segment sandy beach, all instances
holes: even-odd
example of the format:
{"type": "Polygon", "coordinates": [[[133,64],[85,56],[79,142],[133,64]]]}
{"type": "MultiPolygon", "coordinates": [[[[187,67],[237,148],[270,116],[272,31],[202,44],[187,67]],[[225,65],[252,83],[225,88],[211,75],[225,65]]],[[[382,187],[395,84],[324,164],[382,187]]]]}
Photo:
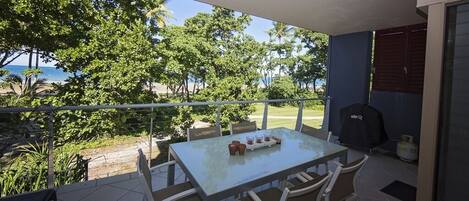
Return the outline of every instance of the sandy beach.
{"type": "MultiPolygon", "coordinates": [[[[152,91],[155,93],[171,93],[171,91],[169,90],[167,91],[167,86],[159,83],[153,83],[152,86],[152,91]]],[[[54,89],[53,88],[52,83],[46,83],[39,88],[39,93],[45,91],[54,89]]],[[[13,93],[9,86],[0,86],[0,95],[4,95],[9,93],[13,93]]],[[[15,85],[14,87],[18,92],[19,88],[19,85],[15,85]]],[[[190,84],[189,87],[191,90],[194,84],[190,84]]],[[[145,87],[146,90],[149,90],[148,87],[145,87]]]]}

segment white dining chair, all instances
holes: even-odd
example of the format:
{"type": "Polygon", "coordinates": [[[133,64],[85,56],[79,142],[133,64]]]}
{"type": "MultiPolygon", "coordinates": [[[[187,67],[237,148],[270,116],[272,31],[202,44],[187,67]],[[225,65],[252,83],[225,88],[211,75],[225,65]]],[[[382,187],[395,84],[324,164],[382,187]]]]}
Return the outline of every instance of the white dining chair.
{"type": "Polygon", "coordinates": [[[289,187],[286,187],[282,190],[278,188],[270,188],[266,190],[257,193],[253,191],[248,191],[248,196],[240,200],[243,201],[321,201],[323,194],[328,183],[332,176],[332,172],[329,172],[326,174],[310,180],[303,178],[299,175],[296,175],[304,182],[300,184],[289,187]]]}
{"type": "Polygon", "coordinates": [[[198,196],[197,192],[189,182],[185,182],[180,184],[170,186],[166,188],[156,191],[152,192],[152,179],[151,170],[156,169],[175,164],[175,161],[171,161],[149,168],[146,157],[141,149],[137,149],[139,154],[137,161],[137,168],[138,176],[148,201],[201,201],[202,199],[198,196]]]}

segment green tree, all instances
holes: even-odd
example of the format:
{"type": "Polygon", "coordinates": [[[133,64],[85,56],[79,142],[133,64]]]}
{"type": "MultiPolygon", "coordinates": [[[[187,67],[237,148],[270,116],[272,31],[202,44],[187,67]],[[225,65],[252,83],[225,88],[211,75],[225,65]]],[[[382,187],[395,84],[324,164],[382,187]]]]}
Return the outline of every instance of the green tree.
{"type": "MultiPolygon", "coordinates": [[[[66,48],[55,51],[58,62],[57,66],[75,74],[62,86],[57,86],[58,94],[56,96],[35,104],[72,105],[124,104],[141,103],[146,103],[154,101],[153,96],[144,88],[149,82],[152,75],[159,71],[156,64],[157,55],[152,40],[152,35],[150,29],[145,22],[132,15],[128,17],[125,7],[101,11],[102,15],[96,15],[97,25],[87,32],[87,39],[82,41],[75,47],[66,48]],[[134,17],[134,20],[120,20],[134,17]]],[[[58,113],[57,124],[59,135],[63,141],[82,140],[107,135],[124,134],[128,129],[126,122],[136,114],[127,111],[109,110],[101,110],[96,112],[82,111],[68,111],[58,113]]]]}
{"type": "Polygon", "coordinates": [[[242,14],[238,16],[234,11],[217,7],[213,8],[212,13],[199,13],[195,16],[186,20],[184,27],[170,28],[162,33],[163,37],[161,41],[159,49],[162,53],[163,66],[167,69],[168,78],[176,77],[173,83],[182,83],[181,77],[186,80],[189,78],[202,83],[203,89],[213,87],[218,81],[228,77],[236,76],[243,81],[244,84],[254,88],[259,76],[258,75],[257,69],[263,58],[260,52],[259,43],[255,41],[252,37],[248,36],[243,33],[250,21],[249,16],[242,14]]]}
{"type": "MultiPolygon", "coordinates": [[[[92,1],[45,0],[4,0],[0,5],[0,37],[0,67],[5,66],[22,54],[29,54],[29,68],[32,68],[33,53],[36,52],[36,67],[40,55],[46,60],[53,58],[52,52],[57,49],[75,45],[82,39],[91,26],[93,19],[93,8],[92,1]]],[[[31,81],[28,81],[28,85],[31,86],[31,81]]]]}
{"type": "MultiPolygon", "coordinates": [[[[173,91],[177,93],[182,88],[186,88],[182,94],[185,95],[185,100],[190,101],[189,95],[192,94],[193,98],[198,101],[237,100],[257,99],[257,89],[259,76],[258,69],[264,60],[263,46],[253,38],[243,33],[251,20],[249,16],[244,14],[238,15],[234,11],[218,7],[214,7],[211,13],[199,13],[195,16],[188,19],[182,27],[170,27],[162,32],[162,39],[158,49],[161,53],[162,63],[165,69],[163,82],[169,83],[173,91]],[[188,93],[189,79],[195,84],[192,93],[188,93]]],[[[241,106],[236,108],[223,107],[222,113],[224,125],[230,120],[234,121],[245,119],[252,110],[249,106],[241,106]]],[[[209,108],[203,114],[209,114],[214,122],[213,108],[209,108]]]]}
{"type": "Polygon", "coordinates": [[[326,73],[327,58],[328,46],[328,35],[303,29],[299,28],[295,28],[295,36],[300,40],[301,44],[301,49],[299,49],[298,58],[295,71],[292,73],[292,77],[299,83],[304,85],[307,90],[312,83],[313,91],[317,93],[317,88],[316,84],[318,80],[324,80],[326,73]]]}
{"type": "MultiPolygon", "coordinates": [[[[211,87],[201,91],[200,93],[195,95],[195,100],[200,101],[217,101],[221,100],[226,101],[230,101],[249,100],[256,99],[259,95],[257,89],[253,88],[249,88],[244,85],[243,80],[236,77],[227,77],[217,81],[211,87]]],[[[254,105],[246,104],[242,104],[240,105],[227,105],[221,106],[221,125],[225,127],[229,125],[230,122],[239,122],[247,119],[250,114],[255,111],[254,105]]],[[[203,114],[208,114],[208,120],[214,123],[216,119],[217,106],[209,106],[208,108],[204,108],[203,114]]]]}
{"type": "MultiPolygon", "coordinates": [[[[292,99],[299,98],[298,96],[299,89],[290,76],[283,76],[279,77],[276,77],[273,81],[270,87],[267,88],[267,95],[268,99],[292,99]]],[[[278,105],[283,105],[286,103],[278,103],[280,104],[275,104],[278,105]]]]}
{"type": "Polygon", "coordinates": [[[166,26],[167,24],[167,20],[168,18],[172,18],[172,14],[170,10],[165,5],[167,0],[159,0],[158,2],[151,10],[147,12],[145,16],[146,16],[148,21],[151,25],[151,27],[155,28],[162,28],[166,26]]]}
{"type": "MultiPolygon", "coordinates": [[[[181,92],[186,101],[190,101],[190,91],[189,86],[191,77],[197,81],[197,78],[204,79],[204,75],[200,74],[200,70],[204,65],[206,61],[205,57],[202,53],[207,52],[206,49],[211,47],[204,38],[188,33],[188,29],[184,26],[169,26],[161,30],[161,34],[162,38],[157,47],[158,52],[161,59],[160,65],[164,68],[164,72],[161,75],[161,82],[169,87],[174,95],[181,92]]],[[[193,95],[195,92],[195,87],[192,91],[193,95]]]]}
{"type": "Polygon", "coordinates": [[[292,27],[280,22],[273,22],[273,29],[267,30],[270,38],[269,43],[270,51],[275,54],[271,55],[271,65],[278,69],[278,76],[282,76],[282,73],[286,74],[288,69],[290,72],[295,62],[295,60],[293,56],[294,46],[295,41],[293,37],[293,32],[292,34],[293,29],[292,27]]]}
{"type": "Polygon", "coordinates": [[[31,69],[24,72],[23,73],[23,77],[15,74],[11,74],[5,77],[2,84],[10,88],[10,89],[17,97],[17,99],[27,95],[31,95],[31,98],[33,98],[38,94],[36,94],[40,88],[40,87],[44,85],[46,80],[44,79],[38,79],[31,81],[35,75],[42,73],[40,69],[31,69]],[[32,85],[28,85],[26,84],[30,82],[32,82],[32,85]]]}

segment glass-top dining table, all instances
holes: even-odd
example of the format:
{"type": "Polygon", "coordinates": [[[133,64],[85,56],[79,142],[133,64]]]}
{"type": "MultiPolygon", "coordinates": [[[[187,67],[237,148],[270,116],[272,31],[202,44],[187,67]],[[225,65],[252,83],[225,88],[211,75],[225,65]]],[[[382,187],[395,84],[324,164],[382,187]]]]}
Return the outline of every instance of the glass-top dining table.
{"type": "MultiPolygon", "coordinates": [[[[240,134],[224,136],[194,141],[171,144],[169,148],[170,156],[182,169],[196,189],[203,200],[220,200],[252,189],[256,187],[276,180],[283,179],[290,175],[297,173],[315,165],[324,163],[335,158],[339,158],[341,163],[346,164],[347,160],[347,148],[339,145],[335,144],[286,128],[275,128],[273,129],[261,130],[240,134]],[[247,137],[268,135],[277,137],[282,139],[281,144],[275,145],[258,149],[252,151],[248,150],[242,155],[230,155],[228,146],[233,140],[237,140],[246,145],[247,137]]],[[[171,166],[168,172],[168,184],[174,183],[174,166],[171,166]]]]}

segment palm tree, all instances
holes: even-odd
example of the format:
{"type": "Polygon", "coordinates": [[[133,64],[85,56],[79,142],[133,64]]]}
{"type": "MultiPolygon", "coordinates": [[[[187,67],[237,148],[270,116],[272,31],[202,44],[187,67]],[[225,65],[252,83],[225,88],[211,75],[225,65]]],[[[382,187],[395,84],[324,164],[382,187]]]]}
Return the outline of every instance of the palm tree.
{"type": "Polygon", "coordinates": [[[173,18],[172,13],[166,6],[165,4],[166,4],[168,0],[159,0],[156,7],[152,9],[146,13],[146,17],[148,18],[150,24],[155,27],[157,28],[161,28],[166,26],[167,24],[167,19],[172,18],[173,18]]]}
{"type": "MultiPolygon", "coordinates": [[[[158,29],[165,27],[167,24],[167,19],[172,18],[173,18],[172,13],[165,5],[168,1],[169,0],[158,0],[158,1],[155,7],[146,13],[146,15],[148,22],[153,28],[158,29]]],[[[153,93],[153,91],[152,80],[149,80],[149,84],[148,84],[150,92],[153,93]]]]}
{"type": "Polygon", "coordinates": [[[281,44],[283,39],[291,35],[291,31],[293,30],[293,27],[291,27],[283,23],[279,22],[275,22],[273,23],[274,27],[273,28],[269,30],[269,35],[271,35],[277,38],[278,42],[278,44],[281,44]]]}
{"type": "Polygon", "coordinates": [[[42,86],[46,83],[46,79],[38,79],[32,80],[32,76],[25,76],[25,80],[20,76],[15,74],[11,74],[4,78],[3,84],[8,86],[11,90],[14,93],[20,98],[27,95],[31,95],[32,97],[36,96],[41,86],[42,86]],[[31,82],[31,85],[27,84],[31,82]]]}
{"type": "MultiPolygon", "coordinates": [[[[274,27],[268,31],[269,36],[274,37],[277,39],[277,44],[272,46],[274,46],[273,50],[274,49],[277,53],[277,55],[279,60],[284,60],[287,55],[287,51],[284,46],[286,45],[284,39],[290,37],[292,34],[293,27],[292,27],[280,22],[274,22],[273,25],[274,27]]],[[[278,65],[279,69],[279,77],[281,73],[281,72],[285,70],[286,66],[282,64],[282,61],[280,61],[278,65]]],[[[273,42],[272,40],[271,43],[273,42]]]]}

